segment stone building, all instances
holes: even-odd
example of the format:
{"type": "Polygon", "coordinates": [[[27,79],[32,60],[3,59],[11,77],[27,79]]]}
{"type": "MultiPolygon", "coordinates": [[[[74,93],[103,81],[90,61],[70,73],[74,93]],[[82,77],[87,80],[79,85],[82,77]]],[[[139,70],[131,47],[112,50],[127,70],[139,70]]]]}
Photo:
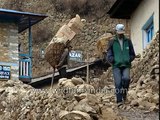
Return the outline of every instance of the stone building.
{"type": "Polygon", "coordinates": [[[152,38],[159,29],[159,0],[117,0],[108,12],[111,18],[117,18],[124,19],[128,19],[130,23],[131,31],[131,38],[133,42],[133,44],[135,48],[135,52],[138,53],[142,54],[143,49],[145,49],[150,42],[151,42],[152,38]]]}
{"type": "Polygon", "coordinates": [[[32,41],[31,30],[31,26],[37,23],[47,17],[46,15],[30,13],[28,12],[24,12],[12,10],[4,9],[0,9],[0,80],[7,80],[11,79],[16,80],[20,79],[25,80],[30,80],[32,76],[32,41]],[[29,28],[29,32],[28,30],[29,36],[28,45],[28,51],[30,52],[23,54],[19,54],[20,49],[19,48],[20,46],[18,38],[18,34],[27,29],[28,28],[29,28]]]}

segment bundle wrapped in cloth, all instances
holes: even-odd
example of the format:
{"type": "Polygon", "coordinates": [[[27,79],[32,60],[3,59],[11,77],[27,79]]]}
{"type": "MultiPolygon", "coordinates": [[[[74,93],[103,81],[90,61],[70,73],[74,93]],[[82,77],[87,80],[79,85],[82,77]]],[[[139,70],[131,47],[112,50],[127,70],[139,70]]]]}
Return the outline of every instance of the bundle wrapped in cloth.
{"type": "Polygon", "coordinates": [[[113,37],[111,33],[107,33],[103,35],[98,38],[97,43],[97,53],[98,57],[103,58],[104,58],[104,53],[106,52],[109,41],[112,37],[113,37]]]}
{"type": "Polygon", "coordinates": [[[67,42],[72,40],[76,34],[77,33],[81,30],[82,30],[82,29],[84,25],[83,21],[85,20],[79,18],[81,17],[78,15],[76,15],[76,17],[72,19],[71,19],[69,23],[62,26],[58,31],[49,44],[46,48],[45,51],[45,58],[54,69],[57,64],[58,64],[62,54],[63,54],[65,47],[67,42]]]}
{"type": "Polygon", "coordinates": [[[80,17],[77,13],[76,17],[71,19],[67,25],[77,34],[81,31],[84,25],[83,22],[85,22],[85,19],[80,19],[80,17]]]}

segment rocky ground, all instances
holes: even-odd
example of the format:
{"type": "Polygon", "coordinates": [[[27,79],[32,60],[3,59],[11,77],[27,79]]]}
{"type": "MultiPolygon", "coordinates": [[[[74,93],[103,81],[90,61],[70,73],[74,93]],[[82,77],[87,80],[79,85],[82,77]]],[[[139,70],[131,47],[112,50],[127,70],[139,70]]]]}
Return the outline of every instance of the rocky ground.
{"type": "Polygon", "coordinates": [[[111,72],[111,68],[100,78],[96,78],[91,80],[90,84],[85,83],[81,78],[76,78],[68,79],[64,78],[60,79],[58,85],[53,88],[47,89],[35,89],[30,86],[18,81],[8,80],[10,81],[0,81],[0,119],[3,120],[158,120],[159,102],[159,59],[159,41],[159,33],[157,33],[151,43],[145,51],[144,56],[140,59],[138,58],[134,61],[131,72],[131,79],[132,77],[130,88],[128,94],[128,102],[120,108],[117,108],[115,101],[114,88],[112,76],[111,72]]]}
{"type": "Polygon", "coordinates": [[[127,104],[122,109],[118,109],[115,103],[114,93],[110,91],[113,87],[111,84],[110,87],[99,90],[95,89],[92,85],[86,84],[81,78],[77,78],[67,79],[64,78],[59,80],[58,86],[51,89],[35,89],[30,86],[26,85],[19,81],[15,81],[9,80],[11,81],[1,83],[0,92],[0,118],[3,120],[145,120],[143,119],[150,120],[158,120],[158,112],[154,112],[158,110],[154,105],[150,105],[155,109],[148,109],[147,106],[143,106],[144,108],[142,111],[141,108],[134,104],[127,104]]]}

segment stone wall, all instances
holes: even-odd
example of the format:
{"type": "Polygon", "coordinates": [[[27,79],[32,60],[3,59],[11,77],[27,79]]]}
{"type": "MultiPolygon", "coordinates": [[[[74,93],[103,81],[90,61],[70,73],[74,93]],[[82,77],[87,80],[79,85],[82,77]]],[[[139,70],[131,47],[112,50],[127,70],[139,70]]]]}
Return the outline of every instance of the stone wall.
{"type": "Polygon", "coordinates": [[[0,22],[0,65],[4,65],[11,66],[11,79],[16,80],[18,79],[19,75],[19,64],[18,47],[18,30],[17,25],[16,25],[13,23],[6,23],[0,22]]]}

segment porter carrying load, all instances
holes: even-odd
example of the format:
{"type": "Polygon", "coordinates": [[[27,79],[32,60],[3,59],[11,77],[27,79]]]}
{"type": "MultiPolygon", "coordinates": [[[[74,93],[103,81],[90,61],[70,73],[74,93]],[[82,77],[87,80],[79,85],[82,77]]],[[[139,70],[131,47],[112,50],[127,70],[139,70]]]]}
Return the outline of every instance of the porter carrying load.
{"type": "Polygon", "coordinates": [[[67,41],[71,41],[74,37],[76,34],[77,33],[81,30],[82,30],[83,26],[84,26],[83,22],[84,20],[79,18],[81,17],[78,15],[76,15],[76,17],[70,20],[68,24],[63,25],[58,31],[49,44],[46,48],[45,53],[45,58],[54,69],[56,65],[57,65],[64,50],[65,46],[67,42],[67,41]]]}

